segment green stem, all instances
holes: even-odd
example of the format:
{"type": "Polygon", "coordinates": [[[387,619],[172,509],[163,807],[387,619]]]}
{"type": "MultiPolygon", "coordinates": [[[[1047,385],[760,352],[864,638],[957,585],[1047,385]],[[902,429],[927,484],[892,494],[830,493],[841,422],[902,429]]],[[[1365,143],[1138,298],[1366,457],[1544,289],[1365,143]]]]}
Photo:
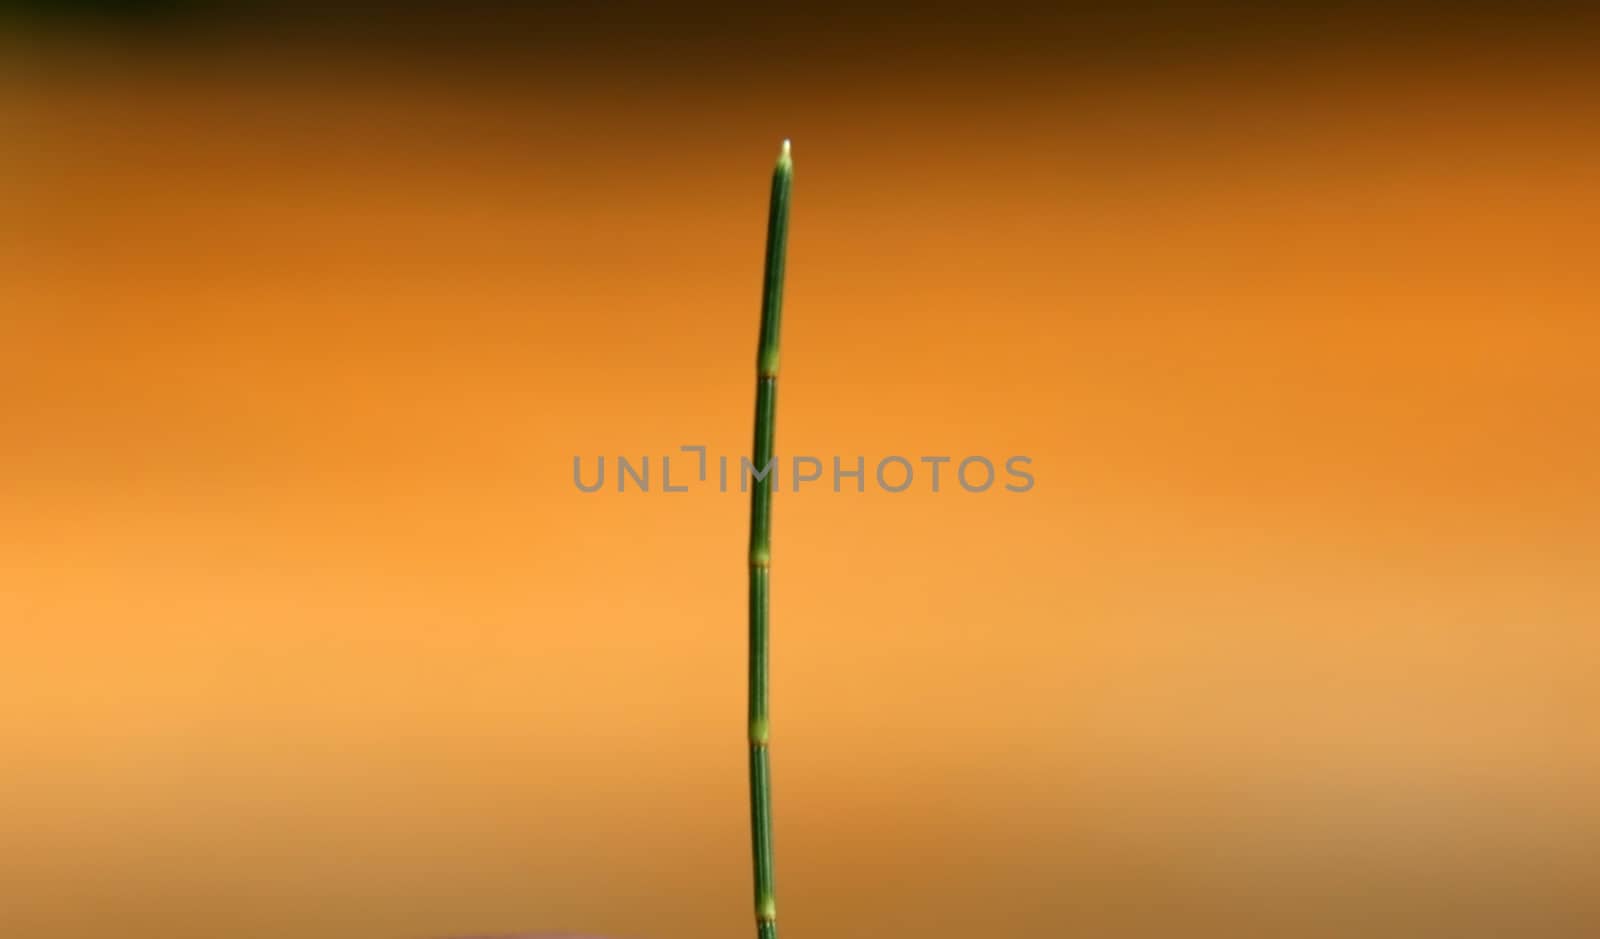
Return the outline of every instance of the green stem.
{"type": "Polygon", "coordinates": [[[750,794],[755,904],[758,939],[777,939],[773,864],[771,791],[768,753],[769,731],[769,588],[771,545],[771,500],[776,476],[774,460],[775,419],[782,302],[790,192],[793,172],[789,141],[785,140],[773,175],[766,247],[762,316],[758,350],[756,407],[753,458],[757,475],[752,492],[749,557],[749,699],[750,794]]]}

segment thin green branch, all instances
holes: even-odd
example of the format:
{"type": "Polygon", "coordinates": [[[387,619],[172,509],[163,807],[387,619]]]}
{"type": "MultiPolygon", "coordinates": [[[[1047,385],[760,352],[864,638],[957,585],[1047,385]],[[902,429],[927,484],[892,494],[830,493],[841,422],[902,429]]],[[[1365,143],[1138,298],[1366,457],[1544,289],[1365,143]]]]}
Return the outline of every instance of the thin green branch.
{"type": "Polygon", "coordinates": [[[790,194],[793,171],[789,141],[785,140],[772,177],[765,263],[762,315],[757,361],[757,385],[753,460],[757,473],[752,492],[749,557],[749,705],[750,795],[755,905],[758,939],[777,939],[773,863],[771,785],[768,750],[769,738],[769,588],[771,553],[771,499],[776,478],[774,458],[776,396],[779,365],[780,331],[790,194]]]}

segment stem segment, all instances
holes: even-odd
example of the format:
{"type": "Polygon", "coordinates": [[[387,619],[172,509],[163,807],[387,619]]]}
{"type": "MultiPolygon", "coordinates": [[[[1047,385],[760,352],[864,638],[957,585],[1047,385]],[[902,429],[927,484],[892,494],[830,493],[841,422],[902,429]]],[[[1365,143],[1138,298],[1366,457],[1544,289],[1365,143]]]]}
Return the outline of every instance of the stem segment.
{"type": "Polygon", "coordinates": [[[774,457],[775,419],[783,287],[790,194],[793,173],[789,141],[785,140],[773,174],[769,212],[760,336],[758,348],[756,406],[753,457],[756,475],[752,492],[749,555],[749,665],[748,706],[750,762],[750,793],[755,909],[758,939],[777,939],[773,868],[771,789],[768,755],[769,729],[769,586],[771,547],[771,499],[776,477],[774,457]]]}

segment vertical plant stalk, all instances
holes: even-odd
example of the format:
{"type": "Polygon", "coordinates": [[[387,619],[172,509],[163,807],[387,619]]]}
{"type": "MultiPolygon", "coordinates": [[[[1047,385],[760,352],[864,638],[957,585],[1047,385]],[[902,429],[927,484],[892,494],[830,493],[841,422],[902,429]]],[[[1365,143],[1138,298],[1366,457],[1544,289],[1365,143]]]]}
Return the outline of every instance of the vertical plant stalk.
{"type": "Polygon", "coordinates": [[[748,692],[750,795],[755,910],[758,939],[777,939],[773,867],[771,785],[769,761],[769,695],[770,585],[772,494],[776,477],[774,458],[776,396],[779,365],[780,331],[790,195],[793,172],[789,141],[785,140],[772,177],[766,249],[761,327],[758,348],[756,402],[753,458],[757,473],[752,492],[749,553],[749,631],[748,692]]]}

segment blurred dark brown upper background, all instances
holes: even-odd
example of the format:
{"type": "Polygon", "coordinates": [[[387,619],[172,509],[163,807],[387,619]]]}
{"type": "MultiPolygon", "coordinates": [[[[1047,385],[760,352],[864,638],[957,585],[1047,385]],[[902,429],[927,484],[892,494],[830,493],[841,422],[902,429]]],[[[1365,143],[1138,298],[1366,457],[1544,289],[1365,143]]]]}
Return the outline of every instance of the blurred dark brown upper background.
{"type": "Polygon", "coordinates": [[[747,448],[766,176],[780,138],[793,137],[797,169],[780,453],[1033,456],[1038,486],[1028,494],[782,492],[776,505],[774,713],[779,903],[785,936],[1554,936],[1600,935],[1594,885],[1600,830],[1600,435],[1596,18],[1571,7],[1378,4],[1308,7],[737,6],[662,11],[642,4],[364,6],[174,3],[12,5],[0,22],[0,934],[38,939],[381,939],[558,928],[635,939],[733,939],[750,934],[743,725],[744,500],[732,494],[581,494],[571,483],[571,458],[747,448]]]}

